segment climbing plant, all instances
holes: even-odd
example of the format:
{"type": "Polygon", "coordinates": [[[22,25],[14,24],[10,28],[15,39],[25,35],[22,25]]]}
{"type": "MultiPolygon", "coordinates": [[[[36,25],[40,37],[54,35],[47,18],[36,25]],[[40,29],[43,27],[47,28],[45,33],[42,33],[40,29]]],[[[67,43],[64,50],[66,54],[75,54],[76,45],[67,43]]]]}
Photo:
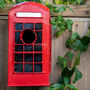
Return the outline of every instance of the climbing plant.
{"type": "Polygon", "coordinates": [[[0,8],[4,8],[5,7],[5,3],[4,0],[0,0],[0,8]]]}
{"type": "MultiPolygon", "coordinates": [[[[74,4],[72,5],[79,4],[80,5],[81,4],[85,4],[85,1],[87,0],[67,0],[67,4],[74,4]]],[[[65,4],[66,2],[66,0],[54,0],[54,3],[57,4],[65,4]]]]}
{"type": "Polygon", "coordinates": [[[67,40],[65,44],[66,48],[68,48],[68,50],[64,56],[65,57],[59,56],[58,57],[58,62],[57,64],[62,70],[60,77],[60,78],[57,83],[58,84],[52,84],[50,88],[50,90],[68,90],[66,89],[71,90],[77,90],[79,89],[75,87],[74,84],[75,83],[82,78],[82,72],[80,72],[80,71],[77,67],[79,64],[80,66],[80,57],[83,52],[87,51],[90,41],[90,36],[89,38],[90,30],[85,36],[81,37],[80,36],[78,33],[78,32],[73,33],[72,30],[73,21],[70,19],[64,19],[63,14],[63,12],[67,10],[68,8],[72,13],[73,11],[68,5],[69,0],[64,0],[65,4],[64,6],[59,6],[61,7],[54,6],[49,3],[46,0],[44,3],[50,10],[51,15],[53,15],[54,16],[51,20],[52,28],[52,30],[57,30],[56,34],[56,38],[57,38],[66,31],[68,31],[70,33],[70,37],[67,40]],[[74,78],[72,83],[71,81],[72,77],[74,74],[74,78]],[[69,67],[68,62],[71,63],[73,64],[70,66],[69,67]],[[56,15],[55,17],[53,13],[57,13],[57,18],[56,15]]]}
{"type": "Polygon", "coordinates": [[[60,67],[62,70],[60,77],[60,79],[59,79],[57,84],[52,84],[50,88],[50,90],[68,90],[66,89],[73,90],[77,90],[79,89],[75,87],[74,84],[75,83],[82,78],[82,72],[80,72],[80,71],[77,67],[79,64],[80,66],[80,57],[83,52],[87,51],[90,41],[90,36],[89,38],[90,30],[85,36],[81,37],[80,36],[78,33],[78,32],[73,33],[72,30],[73,21],[70,19],[65,20],[63,17],[63,12],[67,10],[68,9],[73,12],[73,11],[68,5],[69,0],[64,0],[65,4],[65,5],[60,7],[54,6],[53,6],[47,2],[45,2],[45,5],[50,9],[50,13],[53,14],[53,13],[57,13],[58,16],[56,17],[54,16],[52,20],[51,18],[52,30],[57,30],[56,34],[56,38],[57,38],[63,33],[68,30],[69,34],[70,32],[70,36],[67,40],[65,44],[66,48],[68,48],[68,52],[65,52],[67,53],[63,56],[65,57],[59,56],[58,57],[58,61],[57,65],[60,66],[60,67]],[[74,74],[74,78],[72,83],[71,81],[72,77],[74,74]],[[68,62],[73,64],[71,65],[73,66],[69,66],[68,63],[68,62]]]}
{"type": "MultiPolygon", "coordinates": [[[[6,3],[18,3],[31,1],[37,2],[41,2],[43,0],[0,0],[0,8],[4,8],[6,5],[6,3]]],[[[67,4],[71,4],[75,5],[80,4],[78,5],[85,4],[85,1],[87,0],[67,0],[67,4]]],[[[53,0],[53,3],[58,4],[66,4],[66,0],[53,0]]]]}

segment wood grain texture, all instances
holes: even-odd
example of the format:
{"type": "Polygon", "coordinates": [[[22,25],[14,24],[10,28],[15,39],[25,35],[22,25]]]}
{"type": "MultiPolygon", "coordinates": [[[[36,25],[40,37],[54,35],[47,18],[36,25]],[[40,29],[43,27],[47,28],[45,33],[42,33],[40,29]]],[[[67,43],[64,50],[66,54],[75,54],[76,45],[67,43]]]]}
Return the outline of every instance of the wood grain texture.
{"type": "Polygon", "coordinates": [[[90,5],[90,0],[87,0],[86,3],[88,5],[90,5]]]}
{"type": "MultiPolygon", "coordinates": [[[[2,20],[0,20],[0,90],[48,90],[48,87],[7,87],[7,75],[8,71],[7,73],[8,63],[7,65],[8,61],[8,21],[6,18],[2,20]]],[[[52,83],[56,83],[58,80],[60,76],[61,70],[58,66],[57,68],[56,62],[57,64],[57,58],[60,54],[60,56],[64,56],[65,52],[69,50],[65,47],[65,43],[69,36],[69,33],[67,31],[64,33],[58,38],[55,37],[55,32],[57,31],[52,31],[52,67],[51,67],[52,69],[50,77],[50,82],[52,83]]],[[[89,79],[90,75],[89,69],[90,67],[90,46],[88,50],[88,51],[82,54],[81,59],[81,63],[79,67],[78,67],[83,73],[83,78],[75,84],[79,89],[80,90],[89,90],[90,86],[90,77],[89,79]]],[[[75,31],[80,32],[78,33],[82,36],[87,32],[89,23],[90,23],[90,19],[86,20],[88,19],[82,18],[70,18],[74,21],[73,28],[73,32],[77,32],[75,31]],[[76,27],[78,24],[78,28],[76,27]]]]}

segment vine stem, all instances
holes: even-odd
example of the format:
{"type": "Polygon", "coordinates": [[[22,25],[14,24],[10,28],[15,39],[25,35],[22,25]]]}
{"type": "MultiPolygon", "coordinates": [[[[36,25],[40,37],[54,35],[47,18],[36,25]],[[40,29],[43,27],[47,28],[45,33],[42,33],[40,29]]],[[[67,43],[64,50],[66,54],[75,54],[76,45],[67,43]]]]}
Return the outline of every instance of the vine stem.
{"type": "Polygon", "coordinates": [[[64,87],[64,90],[66,90],[66,87],[64,87]]]}

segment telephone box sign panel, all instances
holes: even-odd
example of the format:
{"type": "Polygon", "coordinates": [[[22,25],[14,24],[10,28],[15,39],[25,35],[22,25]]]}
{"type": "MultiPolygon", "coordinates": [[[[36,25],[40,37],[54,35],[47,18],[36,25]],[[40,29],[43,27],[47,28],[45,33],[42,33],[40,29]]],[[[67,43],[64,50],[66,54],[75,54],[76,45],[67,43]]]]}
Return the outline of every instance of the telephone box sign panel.
{"type": "Polygon", "coordinates": [[[29,2],[27,3],[23,3],[12,8],[9,13],[9,25],[8,50],[8,86],[46,86],[50,85],[49,80],[49,75],[51,71],[51,38],[50,21],[49,9],[45,6],[35,2],[29,2]]]}

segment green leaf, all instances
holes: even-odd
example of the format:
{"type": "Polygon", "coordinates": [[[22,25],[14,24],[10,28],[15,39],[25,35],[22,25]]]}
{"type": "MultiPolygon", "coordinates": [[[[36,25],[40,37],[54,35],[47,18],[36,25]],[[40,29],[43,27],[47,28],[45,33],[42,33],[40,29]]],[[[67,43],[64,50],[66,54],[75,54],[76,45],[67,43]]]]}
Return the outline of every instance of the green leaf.
{"type": "Polygon", "coordinates": [[[61,88],[64,88],[64,86],[60,84],[53,84],[53,86],[52,84],[50,88],[53,88],[53,90],[57,90],[61,88]]]}
{"type": "Polygon", "coordinates": [[[66,7],[64,6],[60,6],[62,7],[58,8],[58,11],[62,12],[66,11],[66,7]]]}
{"type": "Polygon", "coordinates": [[[72,33],[71,39],[74,40],[78,38],[79,39],[80,39],[80,35],[76,32],[74,33],[72,33]]]}
{"type": "Polygon", "coordinates": [[[59,11],[57,7],[55,6],[53,6],[52,10],[54,13],[58,13],[59,11]]]}
{"type": "Polygon", "coordinates": [[[66,21],[68,26],[68,30],[71,31],[72,31],[72,29],[73,21],[69,19],[67,20],[66,21]]]}
{"type": "Polygon", "coordinates": [[[70,85],[65,86],[69,88],[69,90],[77,90],[79,89],[74,86],[74,85],[68,84],[70,85]]]}
{"type": "Polygon", "coordinates": [[[75,50],[80,50],[78,51],[85,52],[86,51],[88,47],[83,44],[80,40],[76,40],[72,45],[71,48],[75,50]]]}
{"type": "Polygon", "coordinates": [[[72,76],[74,73],[74,69],[69,69],[71,68],[67,67],[63,69],[61,74],[62,80],[61,81],[66,84],[69,84],[72,76]]]}
{"type": "Polygon", "coordinates": [[[77,3],[80,4],[82,0],[77,0],[77,3]]]}
{"type": "Polygon", "coordinates": [[[45,1],[45,5],[50,9],[52,9],[52,6],[49,2],[45,1]]]}
{"type": "Polygon", "coordinates": [[[55,25],[52,26],[52,31],[55,30],[57,30],[57,26],[55,25]]]}
{"type": "Polygon", "coordinates": [[[58,22],[58,26],[60,30],[67,30],[67,25],[63,23],[59,24],[58,22]]]}
{"type": "Polygon", "coordinates": [[[73,53],[69,51],[70,52],[67,52],[65,56],[67,56],[70,61],[73,59],[74,55],[73,53]]]}
{"type": "Polygon", "coordinates": [[[68,89],[71,90],[78,90],[78,88],[70,88],[72,89],[68,89]]]}
{"type": "Polygon", "coordinates": [[[80,37],[78,33],[76,32],[71,34],[73,35],[67,40],[65,46],[66,44],[67,49],[69,47],[75,50],[79,49],[78,48],[78,44],[77,46],[75,42],[77,39],[80,39],[80,37]],[[76,45],[76,46],[75,47],[75,45],[76,45]]]}
{"type": "Polygon", "coordinates": [[[50,89],[48,90],[59,90],[60,88],[60,90],[64,88],[64,85],[62,85],[58,83],[56,84],[51,85],[50,89]]]}
{"type": "Polygon", "coordinates": [[[0,3],[0,8],[5,8],[6,4],[5,4],[4,0],[1,0],[0,3]]]}
{"type": "Polygon", "coordinates": [[[39,0],[39,3],[44,4],[43,0],[39,0]]]}
{"type": "Polygon", "coordinates": [[[52,20],[51,18],[51,21],[50,21],[52,25],[56,25],[57,19],[55,16],[52,20]]]}
{"type": "Polygon", "coordinates": [[[86,36],[84,36],[81,40],[81,41],[85,46],[89,46],[88,45],[90,42],[90,37],[86,36]]]}
{"type": "Polygon", "coordinates": [[[67,8],[72,12],[74,13],[74,11],[68,6],[65,7],[67,8]]]}
{"type": "Polygon", "coordinates": [[[66,19],[67,23],[71,24],[72,26],[73,22],[71,19],[67,19],[67,21],[66,19]]]}
{"type": "Polygon", "coordinates": [[[76,67],[75,69],[75,77],[73,81],[73,83],[77,83],[75,82],[79,80],[82,78],[82,74],[76,67]]]}
{"type": "Polygon", "coordinates": [[[62,69],[64,69],[67,65],[67,59],[64,57],[58,56],[59,64],[62,69]]]}
{"type": "Polygon", "coordinates": [[[60,29],[61,30],[67,30],[68,28],[68,26],[65,20],[61,21],[58,21],[58,26],[60,29]]]}
{"type": "Polygon", "coordinates": [[[54,3],[57,4],[63,4],[63,0],[54,0],[54,3]]]}
{"type": "Polygon", "coordinates": [[[55,5],[56,4],[60,4],[59,3],[60,0],[54,0],[55,5]]]}
{"type": "Polygon", "coordinates": [[[80,64],[80,55],[81,55],[80,51],[78,51],[75,62],[74,61],[74,66],[72,67],[77,67],[75,66],[80,64]]]}
{"type": "Polygon", "coordinates": [[[70,47],[71,41],[72,43],[71,38],[70,38],[66,41],[65,45],[67,48],[70,47]]]}
{"type": "Polygon", "coordinates": [[[65,31],[61,30],[59,31],[57,31],[56,34],[56,38],[57,38],[65,31]]]}
{"type": "Polygon", "coordinates": [[[61,21],[62,22],[66,20],[60,15],[57,16],[58,21],[61,21]]]}

